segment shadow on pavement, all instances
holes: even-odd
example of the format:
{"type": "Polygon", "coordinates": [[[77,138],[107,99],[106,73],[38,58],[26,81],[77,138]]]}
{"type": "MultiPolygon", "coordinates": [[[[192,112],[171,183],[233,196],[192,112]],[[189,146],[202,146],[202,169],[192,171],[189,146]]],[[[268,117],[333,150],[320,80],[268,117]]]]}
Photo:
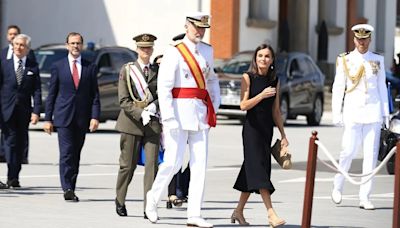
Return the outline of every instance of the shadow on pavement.
{"type": "MultiPolygon", "coordinates": [[[[351,173],[361,174],[362,172],[362,165],[363,159],[359,158],[357,159],[353,159],[352,164],[352,166],[349,171],[351,173]]],[[[307,161],[303,161],[301,162],[293,162],[292,165],[292,169],[290,170],[302,171],[306,171],[307,167],[307,161]]],[[[320,172],[337,173],[323,164],[321,162],[317,161],[317,172],[320,172]]],[[[218,166],[213,166],[216,168],[238,168],[238,170],[241,166],[241,164],[239,165],[218,166]]],[[[278,169],[282,170],[282,168],[274,161],[273,160],[271,169],[278,169]]],[[[388,175],[385,168],[383,168],[377,173],[383,175],[388,175]]],[[[326,160],[323,161],[330,163],[330,161],[326,160]]]]}

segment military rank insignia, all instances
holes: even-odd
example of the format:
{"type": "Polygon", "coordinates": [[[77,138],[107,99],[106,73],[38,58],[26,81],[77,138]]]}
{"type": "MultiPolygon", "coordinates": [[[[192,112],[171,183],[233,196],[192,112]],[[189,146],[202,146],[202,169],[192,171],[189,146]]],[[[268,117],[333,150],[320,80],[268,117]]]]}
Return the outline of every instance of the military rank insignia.
{"type": "Polygon", "coordinates": [[[380,62],[378,61],[368,61],[371,66],[373,74],[374,74],[376,75],[378,71],[379,69],[380,71],[380,62]]]}

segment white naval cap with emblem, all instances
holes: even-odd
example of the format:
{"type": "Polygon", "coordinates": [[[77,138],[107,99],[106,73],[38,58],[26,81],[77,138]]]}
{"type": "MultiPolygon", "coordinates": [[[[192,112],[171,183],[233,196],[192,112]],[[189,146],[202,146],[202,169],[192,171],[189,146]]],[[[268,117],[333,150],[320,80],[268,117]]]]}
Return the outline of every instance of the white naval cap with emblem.
{"type": "Polygon", "coordinates": [[[354,33],[355,37],[361,39],[365,38],[369,38],[374,30],[373,26],[372,26],[368,24],[356,24],[358,25],[354,25],[351,29],[354,33]]]}
{"type": "Polygon", "coordinates": [[[189,21],[198,27],[203,28],[210,28],[209,21],[210,15],[207,14],[203,12],[192,12],[186,14],[186,20],[189,21]]]}

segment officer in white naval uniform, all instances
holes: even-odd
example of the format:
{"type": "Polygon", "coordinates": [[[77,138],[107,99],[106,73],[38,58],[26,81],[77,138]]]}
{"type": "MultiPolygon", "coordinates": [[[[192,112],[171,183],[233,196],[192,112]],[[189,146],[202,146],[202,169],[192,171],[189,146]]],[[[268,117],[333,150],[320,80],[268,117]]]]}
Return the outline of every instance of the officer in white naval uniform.
{"type": "MultiPolygon", "coordinates": [[[[339,165],[344,171],[348,171],[351,165],[352,160],[357,153],[361,144],[363,151],[363,174],[370,173],[376,166],[379,147],[380,129],[383,123],[388,124],[389,113],[384,60],[383,56],[373,53],[368,50],[373,30],[373,26],[366,24],[359,24],[352,27],[354,35],[355,50],[351,52],[342,54],[337,58],[336,69],[336,74],[332,90],[332,105],[333,123],[337,125],[344,125],[344,130],[342,142],[342,149],[339,160],[339,165]]],[[[371,180],[360,186],[359,196],[360,202],[360,208],[372,210],[374,206],[369,199],[372,186],[372,180],[371,180]]],[[[332,201],[337,204],[341,203],[344,180],[344,176],[340,174],[336,174],[332,194],[332,201]]]]}
{"type": "Polygon", "coordinates": [[[187,15],[185,24],[186,34],[182,42],[187,49],[186,62],[182,50],[178,48],[179,44],[171,47],[166,51],[160,67],[158,81],[158,93],[165,145],[164,161],[160,166],[155,180],[151,189],[147,194],[146,214],[149,220],[154,223],[158,221],[157,212],[157,205],[171,180],[173,176],[182,166],[186,144],[189,144],[190,156],[190,168],[191,172],[188,198],[187,221],[187,226],[212,227],[211,223],[206,222],[201,216],[201,207],[203,196],[208,149],[208,135],[210,127],[215,126],[215,113],[209,113],[218,109],[220,102],[220,90],[217,76],[213,70],[213,48],[209,45],[201,42],[205,32],[205,28],[209,28],[208,15],[201,12],[197,12],[187,15]],[[204,96],[208,95],[208,99],[196,98],[201,94],[191,97],[194,93],[205,92],[204,96]],[[195,64],[190,66],[189,62],[197,62],[197,69],[195,64]],[[196,75],[196,69],[202,72],[196,75]],[[214,122],[210,119],[214,118],[214,122]]]}

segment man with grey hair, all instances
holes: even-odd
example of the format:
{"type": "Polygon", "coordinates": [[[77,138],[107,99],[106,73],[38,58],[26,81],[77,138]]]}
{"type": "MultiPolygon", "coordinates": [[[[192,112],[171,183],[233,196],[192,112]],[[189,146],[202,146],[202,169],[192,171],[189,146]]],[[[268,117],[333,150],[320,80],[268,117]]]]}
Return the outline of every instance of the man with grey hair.
{"type": "Polygon", "coordinates": [[[208,146],[208,135],[210,128],[216,126],[216,116],[214,111],[218,109],[220,102],[220,90],[217,76],[213,70],[213,48],[208,44],[202,42],[206,29],[210,27],[208,14],[200,12],[187,14],[185,27],[186,33],[182,41],[171,47],[166,51],[161,64],[157,83],[159,103],[162,120],[165,150],[164,161],[160,166],[155,180],[151,189],[147,194],[146,214],[149,220],[154,223],[158,221],[157,212],[157,205],[173,176],[182,166],[185,149],[188,143],[190,154],[190,167],[191,171],[189,189],[187,213],[187,226],[212,227],[214,226],[205,220],[201,216],[207,162],[208,146]]]}
{"type": "Polygon", "coordinates": [[[4,148],[8,167],[7,182],[8,187],[16,188],[20,187],[19,179],[19,175],[23,158],[24,146],[27,144],[25,135],[28,134],[29,123],[35,124],[39,121],[40,107],[42,102],[41,97],[41,84],[38,65],[34,60],[27,58],[30,48],[31,39],[28,35],[20,34],[13,39],[13,54],[11,59],[2,60],[1,67],[0,90],[0,100],[2,120],[2,129],[4,136],[4,148]]]}
{"type": "MultiPolygon", "coordinates": [[[[6,61],[7,59],[11,59],[13,55],[13,40],[17,35],[21,33],[21,29],[16,25],[9,25],[7,29],[7,32],[6,36],[8,43],[7,47],[3,48],[0,53],[0,60],[2,61],[6,61]]],[[[29,146],[28,135],[29,134],[25,135],[27,144],[23,146],[25,146],[24,151],[24,155],[22,164],[28,164],[28,158],[29,146]]],[[[4,149],[2,145],[4,145],[4,138],[3,133],[1,133],[0,152],[0,162],[6,162],[4,149]]],[[[33,61],[37,61],[36,60],[33,50],[30,50],[27,56],[27,58],[29,58],[33,60],[33,61]]]]}

